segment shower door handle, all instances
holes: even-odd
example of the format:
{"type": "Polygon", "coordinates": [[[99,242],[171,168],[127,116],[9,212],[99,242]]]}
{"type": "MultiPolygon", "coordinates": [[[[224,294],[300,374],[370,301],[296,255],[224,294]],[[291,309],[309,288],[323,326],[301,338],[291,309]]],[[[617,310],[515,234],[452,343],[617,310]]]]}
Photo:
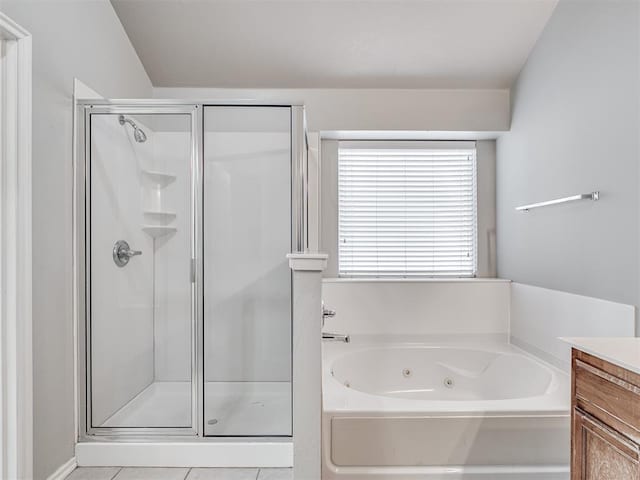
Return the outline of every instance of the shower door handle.
{"type": "Polygon", "coordinates": [[[115,243],[113,248],[112,255],[114,262],[118,267],[123,267],[127,265],[131,257],[142,255],[142,251],[136,250],[132,250],[129,245],[125,240],[120,240],[115,243]]]}

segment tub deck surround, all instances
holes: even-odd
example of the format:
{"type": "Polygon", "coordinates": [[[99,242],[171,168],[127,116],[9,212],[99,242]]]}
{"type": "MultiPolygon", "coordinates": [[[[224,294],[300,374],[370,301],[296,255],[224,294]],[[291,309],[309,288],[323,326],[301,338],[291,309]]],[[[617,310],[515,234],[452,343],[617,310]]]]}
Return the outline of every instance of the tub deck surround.
{"type": "Polygon", "coordinates": [[[478,336],[394,337],[352,334],[351,344],[323,343],[323,480],[400,479],[523,479],[551,480],[568,478],[570,418],[570,381],[564,372],[505,342],[501,336],[478,336]]]}
{"type": "Polygon", "coordinates": [[[322,288],[323,299],[326,305],[337,312],[335,318],[327,319],[326,331],[378,335],[478,335],[509,334],[510,281],[502,279],[414,279],[324,278],[322,288]]]}
{"type": "Polygon", "coordinates": [[[570,346],[559,338],[564,337],[634,337],[636,329],[636,310],[635,306],[529,285],[512,282],[511,287],[510,320],[510,342],[559,367],[568,372],[570,368],[570,346]]]}

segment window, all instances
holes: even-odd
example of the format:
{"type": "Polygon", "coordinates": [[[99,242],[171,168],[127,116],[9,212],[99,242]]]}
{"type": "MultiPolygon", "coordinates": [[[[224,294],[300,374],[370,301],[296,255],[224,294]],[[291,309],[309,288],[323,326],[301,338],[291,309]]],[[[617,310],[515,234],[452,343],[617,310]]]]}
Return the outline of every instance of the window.
{"type": "Polygon", "coordinates": [[[340,276],[361,277],[473,277],[476,271],[476,155],[474,142],[340,142],[338,164],[339,224],[338,268],[340,276]]]}

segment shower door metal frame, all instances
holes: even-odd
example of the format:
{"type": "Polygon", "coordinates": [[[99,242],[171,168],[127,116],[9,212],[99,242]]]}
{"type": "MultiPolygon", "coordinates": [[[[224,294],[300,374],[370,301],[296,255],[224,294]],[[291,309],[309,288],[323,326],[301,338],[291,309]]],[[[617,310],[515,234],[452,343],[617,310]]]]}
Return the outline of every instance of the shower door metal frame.
{"type": "Polygon", "coordinates": [[[217,106],[291,107],[291,247],[294,252],[308,251],[308,144],[304,106],[300,104],[244,101],[223,101],[124,99],[100,100],[93,99],[77,101],[76,157],[74,163],[74,196],[73,201],[74,217],[74,318],[77,344],[76,371],[77,431],[79,441],[115,440],[120,441],[217,441],[249,439],[253,442],[281,440],[293,436],[206,436],[204,422],[204,380],[203,244],[203,212],[204,106],[217,106]],[[192,286],[191,290],[192,368],[191,427],[95,427],[91,426],[90,290],[91,261],[86,255],[90,250],[90,198],[90,178],[91,114],[119,114],[142,115],[167,114],[189,114],[191,119],[191,238],[192,286]]]}
{"type": "Polygon", "coordinates": [[[108,436],[123,438],[155,438],[160,435],[195,437],[199,434],[198,425],[202,424],[199,414],[202,410],[199,405],[201,368],[200,361],[202,354],[198,340],[202,303],[201,280],[202,273],[198,267],[201,263],[201,237],[199,217],[202,194],[201,189],[202,154],[202,105],[186,103],[171,105],[153,104],[141,105],[136,102],[105,102],[89,101],[79,102],[78,111],[79,124],[78,147],[79,157],[76,163],[76,195],[75,200],[76,216],[76,279],[78,342],[78,425],[80,439],[87,440],[108,436]],[[190,238],[192,271],[191,286],[191,427],[96,427],[92,425],[91,396],[91,266],[90,256],[91,193],[91,115],[189,115],[191,128],[190,177],[190,238]]]}
{"type": "MultiPolygon", "coordinates": [[[[308,230],[307,226],[308,206],[308,141],[304,106],[288,104],[270,104],[206,102],[202,104],[203,132],[203,150],[204,148],[204,118],[207,107],[248,107],[271,108],[289,108],[290,134],[290,200],[289,204],[290,214],[290,252],[297,252],[308,251],[308,230]]],[[[203,418],[200,435],[203,439],[216,440],[231,440],[248,439],[252,441],[261,440],[280,440],[293,437],[293,305],[293,272],[290,272],[290,302],[289,306],[290,336],[290,357],[291,361],[290,372],[291,425],[289,434],[257,435],[256,434],[208,435],[204,423],[204,410],[206,406],[205,390],[206,386],[204,358],[201,359],[201,370],[203,378],[202,396],[203,418]]],[[[201,328],[203,358],[205,340],[204,313],[201,328]]],[[[200,219],[203,233],[203,215],[200,219]]],[[[204,312],[204,295],[202,299],[204,312]]]]}

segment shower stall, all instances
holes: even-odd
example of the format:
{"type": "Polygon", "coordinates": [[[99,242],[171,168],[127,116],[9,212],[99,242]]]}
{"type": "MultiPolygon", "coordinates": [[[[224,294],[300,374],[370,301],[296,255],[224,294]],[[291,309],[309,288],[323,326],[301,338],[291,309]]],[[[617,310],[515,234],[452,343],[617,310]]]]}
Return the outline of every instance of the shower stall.
{"type": "Polygon", "coordinates": [[[305,174],[307,151],[303,106],[289,105],[211,104],[170,101],[104,101],[80,102],[78,109],[78,150],[76,165],[76,278],[78,342],[79,442],[168,439],[195,441],[237,440],[249,436],[255,441],[292,436],[292,280],[286,254],[305,249],[305,174]]]}

